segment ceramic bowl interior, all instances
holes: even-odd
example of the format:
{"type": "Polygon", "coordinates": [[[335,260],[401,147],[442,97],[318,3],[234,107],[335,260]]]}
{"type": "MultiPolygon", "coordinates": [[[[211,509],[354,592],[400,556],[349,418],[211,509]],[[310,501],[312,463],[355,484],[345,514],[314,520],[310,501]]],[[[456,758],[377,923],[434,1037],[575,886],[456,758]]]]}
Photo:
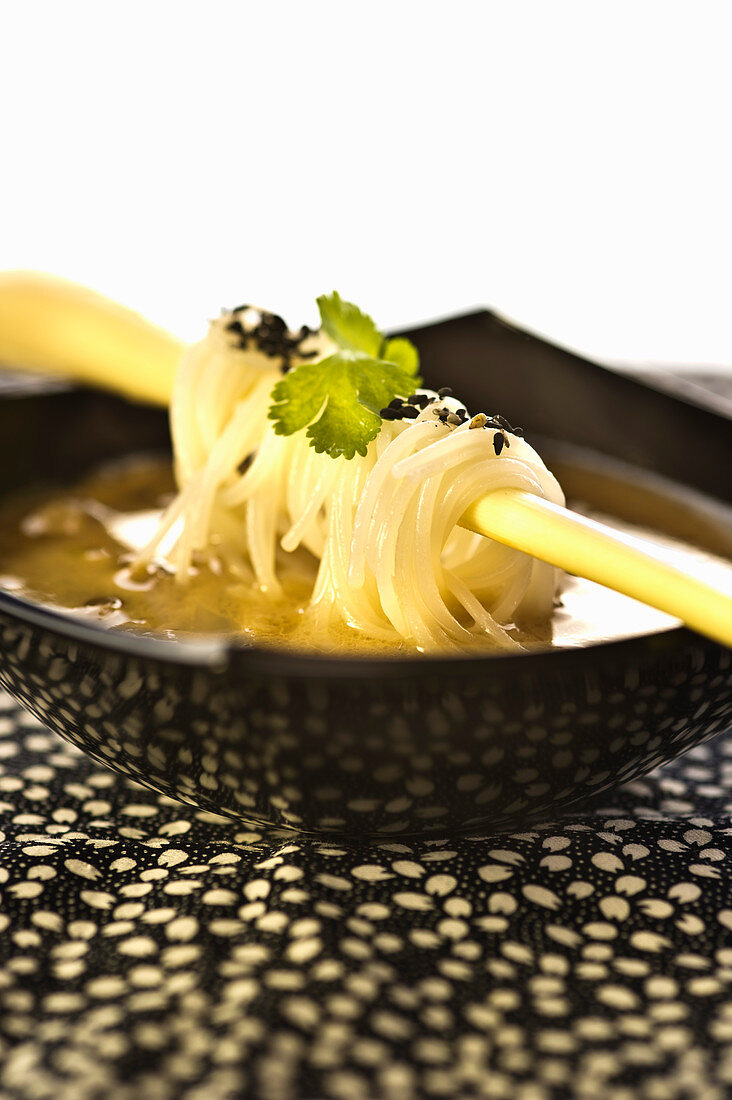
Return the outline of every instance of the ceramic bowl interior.
{"type": "MultiPolygon", "coordinates": [[[[731,652],[682,628],[571,650],[464,658],[354,659],[308,656],[211,640],[186,643],[114,633],[0,592],[0,683],[46,724],[115,770],[195,806],[241,818],[315,832],[389,836],[490,826],[499,831],[556,811],[640,774],[721,730],[732,720],[731,652]]],[[[643,468],[706,494],[723,510],[732,504],[730,422],[724,415],[587,362],[481,312],[424,327],[409,334],[420,348],[426,380],[437,386],[448,384],[472,407],[500,412],[524,429],[548,456],[569,444],[643,468]]],[[[70,483],[109,458],[170,449],[165,414],[89,390],[7,384],[0,405],[4,462],[0,464],[0,494],[37,483],[70,483]]]]}

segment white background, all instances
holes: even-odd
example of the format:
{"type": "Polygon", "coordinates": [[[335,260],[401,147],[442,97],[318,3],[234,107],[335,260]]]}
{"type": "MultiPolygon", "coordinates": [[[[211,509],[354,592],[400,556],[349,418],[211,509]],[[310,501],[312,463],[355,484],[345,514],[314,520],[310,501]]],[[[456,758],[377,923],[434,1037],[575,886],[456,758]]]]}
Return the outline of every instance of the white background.
{"type": "Polygon", "coordinates": [[[383,326],[397,326],[485,303],[574,348],[609,360],[732,365],[730,108],[732,88],[728,2],[622,2],[564,2],[272,2],[25,2],[0,7],[0,267],[44,268],[93,285],[191,339],[221,306],[249,300],[276,309],[295,323],[314,320],[314,296],[333,287],[370,310],[383,326]]]}

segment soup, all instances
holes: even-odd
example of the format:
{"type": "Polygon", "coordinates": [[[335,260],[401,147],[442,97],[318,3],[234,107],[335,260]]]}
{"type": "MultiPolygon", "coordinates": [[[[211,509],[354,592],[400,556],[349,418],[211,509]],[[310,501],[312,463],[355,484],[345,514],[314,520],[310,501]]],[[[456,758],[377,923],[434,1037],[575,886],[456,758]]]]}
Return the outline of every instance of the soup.
{"type": "MultiPolygon", "coordinates": [[[[0,586],[20,596],[91,620],[109,629],[175,638],[205,635],[228,635],[245,643],[352,655],[413,654],[415,649],[403,640],[377,640],[343,623],[334,623],[325,636],[306,613],[317,563],[305,548],[278,554],[277,567],[283,594],[275,596],[263,591],[245,565],[235,574],[213,554],[206,562],[195,562],[187,584],[180,585],[171,571],[157,564],[140,576],[131,567],[132,558],[148,540],[176,486],[168,459],[138,458],[108,466],[68,490],[34,490],[19,494],[0,505],[0,586]]],[[[571,453],[551,461],[576,508],[625,531],[655,538],[680,565],[698,570],[706,579],[732,590],[732,567],[711,554],[732,552],[732,524],[728,512],[685,490],[680,508],[678,488],[605,460],[594,463],[571,453]],[[706,548],[691,547],[691,537],[706,548]]],[[[587,580],[565,576],[554,612],[548,623],[513,626],[509,633],[526,648],[572,647],[663,630],[676,623],[671,617],[587,580]]],[[[475,652],[487,652],[482,639],[475,652]]]]}

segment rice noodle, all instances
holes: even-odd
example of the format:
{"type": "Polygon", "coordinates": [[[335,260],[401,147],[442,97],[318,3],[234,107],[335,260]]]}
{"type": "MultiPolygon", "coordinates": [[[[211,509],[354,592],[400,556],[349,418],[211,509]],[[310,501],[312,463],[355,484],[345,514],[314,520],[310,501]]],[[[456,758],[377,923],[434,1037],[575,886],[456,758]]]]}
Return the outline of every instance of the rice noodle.
{"type": "MultiPolygon", "coordinates": [[[[455,525],[470,503],[489,489],[514,487],[564,504],[563,492],[534,449],[512,431],[502,431],[506,447],[497,455],[493,430],[442,422],[434,416],[438,404],[455,412],[459,403],[422,389],[430,401],[416,419],[387,421],[363,458],[335,459],[313,451],[303,431],[287,437],[276,435],[267,415],[272,387],[280,375],[282,359],[251,345],[242,317],[253,325],[261,315],[251,310],[214,321],[206,339],[186,352],[179,369],[170,408],[178,494],[165,512],[154,538],[139,556],[136,565],[143,568],[160,555],[160,545],[166,538],[166,564],[184,584],[192,570],[214,557],[240,577],[250,570],[257,585],[276,596],[282,591],[277,572],[277,546],[287,553],[304,546],[318,560],[307,614],[324,634],[336,623],[344,623],[376,639],[403,641],[425,651],[460,649],[484,639],[490,646],[519,647],[507,629],[517,621],[550,617],[558,577],[553,567],[455,525]],[[239,318],[240,345],[231,337],[232,317],[239,318]]],[[[312,336],[296,346],[287,365],[296,365],[302,356],[329,352],[325,337],[312,336]]]]}

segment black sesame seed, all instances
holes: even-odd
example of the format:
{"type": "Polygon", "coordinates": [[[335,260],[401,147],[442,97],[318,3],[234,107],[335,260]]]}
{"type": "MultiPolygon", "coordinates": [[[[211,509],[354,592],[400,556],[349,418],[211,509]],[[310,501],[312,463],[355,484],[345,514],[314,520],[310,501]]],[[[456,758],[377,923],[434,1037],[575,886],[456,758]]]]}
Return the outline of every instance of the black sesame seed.
{"type": "Polygon", "coordinates": [[[384,420],[397,420],[397,415],[395,410],[389,407],[380,409],[380,417],[384,420]]]}
{"type": "Polygon", "coordinates": [[[411,406],[405,406],[402,410],[402,417],[406,419],[416,419],[419,415],[419,410],[411,406]]]}
{"type": "Polygon", "coordinates": [[[496,455],[499,456],[501,453],[505,442],[503,434],[497,431],[493,438],[493,444],[496,455]]]}
{"type": "Polygon", "coordinates": [[[495,414],[493,418],[498,424],[502,428],[506,430],[511,431],[511,426],[509,421],[504,417],[500,415],[495,414]]]}
{"type": "Polygon", "coordinates": [[[450,413],[447,418],[447,423],[453,426],[459,426],[462,422],[461,418],[455,413],[450,413]]]}
{"type": "Polygon", "coordinates": [[[422,409],[426,408],[432,399],[427,394],[416,394],[410,399],[410,403],[417,405],[422,409]]]}
{"type": "Polygon", "coordinates": [[[401,409],[403,406],[403,402],[401,398],[394,398],[389,404],[389,409],[401,409]]]}
{"type": "Polygon", "coordinates": [[[522,428],[518,427],[513,429],[513,434],[518,437],[520,438],[524,436],[524,431],[522,428]]]}
{"type": "Polygon", "coordinates": [[[302,326],[298,332],[290,332],[283,318],[276,314],[258,310],[249,305],[241,305],[230,311],[226,311],[233,319],[226,324],[226,330],[236,336],[234,346],[244,350],[252,346],[268,357],[280,360],[280,368],[284,374],[291,368],[293,358],[304,360],[316,358],[321,353],[317,350],[301,351],[301,343],[314,334],[308,326],[302,326]],[[251,313],[250,317],[245,317],[245,313],[251,313]]]}
{"type": "Polygon", "coordinates": [[[444,387],[437,391],[438,397],[443,398],[447,397],[452,396],[453,390],[449,387],[444,387]]]}
{"type": "Polygon", "coordinates": [[[262,321],[263,325],[277,333],[284,333],[287,329],[286,323],[282,317],[272,313],[267,312],[262,315],[262,321]]]}

